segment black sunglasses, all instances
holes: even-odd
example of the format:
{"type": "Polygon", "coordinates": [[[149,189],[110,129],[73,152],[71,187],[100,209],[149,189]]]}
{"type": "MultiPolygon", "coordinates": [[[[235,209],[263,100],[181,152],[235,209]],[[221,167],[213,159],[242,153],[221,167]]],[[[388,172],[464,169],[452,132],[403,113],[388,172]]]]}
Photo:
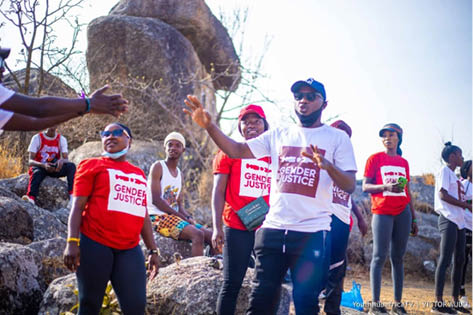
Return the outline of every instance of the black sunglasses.
{"type": "Polygon", "coordinates": [[[303,93],[301,92],[295,92],[294,95],[294,99],[298,101],[302,100],[304,98],[308,101],[312,102],[313,101],[318,97],[321,97],[322,99],[322,95],[318,93],[314,92],[303,93]]]}
{"type": "Polygon", "coordinates": [[[127,132],[123,129],[116,129],[112,131],[102,131],[100,134],[101,137],[104,138],[111,136],[111,135],[115,137],[120,137],[124,135],[125,134],[129,139],[130,137],[127,132]]]}

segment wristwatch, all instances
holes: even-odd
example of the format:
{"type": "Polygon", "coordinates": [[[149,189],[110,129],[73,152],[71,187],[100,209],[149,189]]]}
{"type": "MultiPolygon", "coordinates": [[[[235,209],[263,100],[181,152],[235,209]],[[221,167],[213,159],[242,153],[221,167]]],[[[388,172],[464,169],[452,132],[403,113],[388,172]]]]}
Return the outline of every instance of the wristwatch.
{"type": "Polygon", "coordinates": [[[159,249],[155,248],[157,249],[152,249],[148,250],[148,255],[152,255],[155,254],[159,256],[159,249]]]}

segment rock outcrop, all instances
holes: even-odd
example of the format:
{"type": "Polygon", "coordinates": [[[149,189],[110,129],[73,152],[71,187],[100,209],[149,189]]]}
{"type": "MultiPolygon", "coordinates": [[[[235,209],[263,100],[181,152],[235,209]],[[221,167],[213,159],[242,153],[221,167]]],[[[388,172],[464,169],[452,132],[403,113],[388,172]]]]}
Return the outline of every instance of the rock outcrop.
{"type": "Polygon", "coordinates": [[[216,90],[225,90],[234,91],[237,87],[241,77],[239,59],[235,51],[232,41],[226,29],[221,23],[212,13],[206,4],[204,0],[181,1],[165,0],[122,0],[111,10],[110,14],[116,14],[132,16],[156,18],[172,26],[185,36],[191,43],[206,71],[212,75],[212,81],[216,90]]]}
{"type": "Polygon", "coordinates": [[[34,250],[25,246],[9,243],[0,242],[0,314],[37,314],[43,294],[41,287],[40,273],[41,265],[41,254],[34,250]]]}
{"type": "Polygon", "coordinates": [[[70,311],[78,302],[77,294],[73,293],[77,290],[77,285],[76,278],[75,274],[69,274],[69,275],[58,278],[53,281],[49,286],[45,293],[41,303],[38,315],[45,315],[60,314],[64,312],[70,311]]]}
{"type": "Polygon", "coordinates": [[[28,212],[23,207],[21,202],[11,198],[5,197],[0,197],[0,241],[21,244],[27,244],[32,242],[34,238],[33,221],[28,212]]]}

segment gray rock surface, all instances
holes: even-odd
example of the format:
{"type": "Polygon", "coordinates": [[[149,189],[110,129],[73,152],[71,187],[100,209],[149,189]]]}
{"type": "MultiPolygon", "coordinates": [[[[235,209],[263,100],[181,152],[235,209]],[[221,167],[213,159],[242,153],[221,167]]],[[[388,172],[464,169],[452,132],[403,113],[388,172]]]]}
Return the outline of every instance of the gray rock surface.
{"type": "Polygon", "coordinates": [[[191,43],[204,67],[212,76],[214,86],[217,90],[221,89],[234,91],[237,87],[240,80],[241,73],[239,68],[240,64],[231,39],[226,29],[221,23],[212,13],[203,0],[178,1],[168,0],[122,0],[111,10],[110,14],[118,14],[132,16],[156,18],[172,26],[185,36],[191,43]]]}
{"type": "Polygon", "coordinates": [[[32,204],[26,201],[22,201],[24,207],[27,211],[33,220],[34,238],[35,241],[39,241],[59,237],[66,238],[67,234],[67,225],[62,222],[55,216],[53,212],[43,209],[32,204]]]}
{"type": "Polygon", "coordinates": [[[9,243],[0,242],[0,314],[37,314],[42,297],[42,293],[40,280],[41,256],[38,252],[25,246],[9,243]]]}
{"type": "MultiPolygon", "coordinates": [[[[155,241],[159,249],[160,253],[160,266],[162,267],[167,266],[175,262],[174,254],[178,252],[183,259],[191,257],[191,242],[182,240],[175,240],[171,238],[163,236],[155,232],[154,233],[155,241]]],[[[142,240],[140,243],[146,258],[147,256],[147,249],[142,240]]]]}
{"type": "MultiPolygon", "coordinates": [[[[179,264],[173,264],[161,269],[158,276],[153,280],[148,282],[147,293],[148,304],[147,311],[151,314],[215,314],[216,303],[218,292],[222,283],[222,273],[219,262],[215,258],[203,257],[194,257],[182,260],[179,264]]],[[[235,314],[244,314],[248,306],[249,296],[251,288],[251,281],[253,274],[253,270],[248,268],[237,302],[237,306],[235,314]]],[[[287,289],[284,286],[281,293],[281,299],[278,314],[288,314],[291,297],[287,289]]]]}
{"type": "MultiPolygon", "coordinates": [[[[67,188],[67,184],[64,180],[50,177],[46,177],[41,184],[38,197],[36,201],[36,205],[44,209],[47,209],[52,211],[66,206],[69,200],[69,196],[67,188]]],[[[18,177],[0,180],[0,186],[14,193],[21,198],[22,196],[26,194],[29,180],[28,174],[23,174],[18,177]]]]}
{"type": "Polygon", "coordinates": [[[14,199],[6,197],[0,197],[0,241],[23,244],[27,244],[33,241],[34,236],[33,225],[33,220],[23,206],[23,203],[14,199]]]}
{"type": "Polygon", "coordinates": [[[76,278],[75,274],[70,274],[56,279],[50,284],[43,297],[38,314],[39,315],[54,315],[69,311],[78,303],[78,298],[74,291],[78,289],[77,288],[76,278]]]}
{"type": "MultiPolygon", "coordinates": [[[[88,26],[87,64],[89,71],[91,89],[98,88],[108,81],[130,101],[133,111],[122,116],[120,120],[129,126],[137,139],[163,139],[170,129],[175,129],[189,136],[203,139],[204,134],[198,127],[186,122],[185,115],[182,111],[183,101],[188,94],[199,95],[210,112],[215,113],[215,97],[211,88],[212,84],[190,42],[173,27],[157,19],[120,15],[111,15],[95,19],[88,26]]],[[[87,118],[91,136],[97,137],[98,131],[110,120],[91,116],[87,118]]]]}

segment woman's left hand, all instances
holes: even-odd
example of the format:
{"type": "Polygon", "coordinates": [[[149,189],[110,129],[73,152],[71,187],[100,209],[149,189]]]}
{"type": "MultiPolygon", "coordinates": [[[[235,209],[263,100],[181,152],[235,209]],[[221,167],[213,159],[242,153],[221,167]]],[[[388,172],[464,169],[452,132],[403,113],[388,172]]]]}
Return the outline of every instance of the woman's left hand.
{"type": "Polygon", "coordinates": [[[412,221],[411,226],[411,232],[410,232],[412,236],[417,236],[418,232],[418,227],[416,222],[414,221],[412,221]]]}
{"type": "Polygon", "coordinates": [[[157,275],[159,272],[159,257],[157,254],[153,254],[148,256],[148,269],[150,272],[150,280],[154,279],[157,275]]]}

